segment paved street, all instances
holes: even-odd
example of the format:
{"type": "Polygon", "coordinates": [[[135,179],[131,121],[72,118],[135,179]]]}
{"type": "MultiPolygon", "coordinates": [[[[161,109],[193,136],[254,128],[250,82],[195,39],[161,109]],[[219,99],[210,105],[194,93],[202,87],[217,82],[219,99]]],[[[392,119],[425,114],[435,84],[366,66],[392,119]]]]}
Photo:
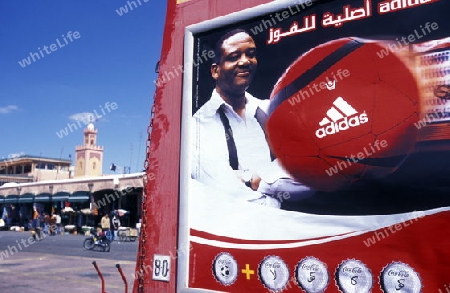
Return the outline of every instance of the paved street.
{"type": "Polygon", "coordinates": [[[66,235],[48,236],[37,242],[29,244],[28,240],[31,235],[30,232],[20,232],[0,231],[0,292],[22,292],[26,293],[59,292],[73,293],[84,292],[101,293],[101,281],[91,262],[96,261],[105,279],[107,293],[125,292],[125,286],[115,264],[120,264],[128,282],[128,293],[132,290],[135,264],[137,254],[138,242],[124,242],[114,241],[111,245],[111,252],[93,251],[88,251],[83,248],[83,242],[86,237],[79,235],[66,235]]]}

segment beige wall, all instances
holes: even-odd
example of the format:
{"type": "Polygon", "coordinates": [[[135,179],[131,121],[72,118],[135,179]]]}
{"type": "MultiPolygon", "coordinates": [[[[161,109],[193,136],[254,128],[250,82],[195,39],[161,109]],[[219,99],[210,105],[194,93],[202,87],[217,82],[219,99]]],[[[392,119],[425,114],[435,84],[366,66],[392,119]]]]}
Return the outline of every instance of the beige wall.
{"type": "Polygon", "coordinates": [[[84,157],[79,157],[81,158],[77,158],[76,162],[75,171],[75,177],[84,176],[85,174],[84,170],[85,170],[86,161],[85,161],[84,157]]]}
{"type": "Polygon", "coordinates": [[[102,153],[97,150],[89,150],[87,149],[79,155],[77,157],[75,168],[75,177],[94,177],[102,175],[102,153]],[[95,168],[93,167],[95,162],[95,168]]]}
{"type": "Polygon", "coordinates": [[[38,180],[36,181],[50,180],[69,179],[70,179],[70,172],[68,171],[64,171],[58,170],[60,171],[55,170],[35,169],[33,173],[31,173],[32,176],[38,180]]]}
{"type": "Polygon", "coordinates": [[[88,171],[88,175],[91,176],[101,176],[102,174],[102,161],[97,158],[92,158],[89,160],[88,171]],[[94,165],[95,163],[95,167],[94,169],[94,165]]]}

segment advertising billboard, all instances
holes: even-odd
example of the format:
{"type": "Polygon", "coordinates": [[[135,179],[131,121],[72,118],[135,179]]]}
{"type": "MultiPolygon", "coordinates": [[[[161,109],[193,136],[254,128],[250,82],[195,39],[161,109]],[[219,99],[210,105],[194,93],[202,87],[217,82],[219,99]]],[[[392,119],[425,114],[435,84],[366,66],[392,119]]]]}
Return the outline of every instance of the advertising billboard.
{"type": "Polygon", "coordinates": [[[442,0],[347,0],[343,1],[277,1],[186,27],[184,75],[182,126],[179,249],[186,256],[179,259],[178,287],[180,292],[331,292],[450,292],[450,237],[449,233],[450,205],[448,173],[450,164],[449,100],[450,96],[450,24],[447,19],[450,2],[442,0]]]}

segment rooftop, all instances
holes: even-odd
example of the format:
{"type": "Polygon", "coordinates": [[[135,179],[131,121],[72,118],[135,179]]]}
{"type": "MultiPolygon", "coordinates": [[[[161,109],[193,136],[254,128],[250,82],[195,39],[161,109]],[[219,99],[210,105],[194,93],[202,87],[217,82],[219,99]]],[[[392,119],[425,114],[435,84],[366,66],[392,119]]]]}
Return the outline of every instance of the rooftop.
{"type": "Polygon", "coordinates": [[[36,156],[23,154],[23,155],[9,157],[0,159],[0,164],[5,162],[8,163],[12,163],[18,161],[28,160],[33,161],[49,161],[71,163],[71,160],[69,159],[54,158],[41,156],[36,156]]]}

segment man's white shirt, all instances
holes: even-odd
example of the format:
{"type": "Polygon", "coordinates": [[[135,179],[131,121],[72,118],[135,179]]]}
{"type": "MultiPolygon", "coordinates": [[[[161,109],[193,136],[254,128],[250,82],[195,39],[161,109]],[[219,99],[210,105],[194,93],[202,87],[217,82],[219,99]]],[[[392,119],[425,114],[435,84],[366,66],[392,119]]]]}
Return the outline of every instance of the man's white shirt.
{"type": "Polygon", "coordinates": [[[215,188],[230,195],[247,200],[254,200],[262,197],[262,194],[267,186],[278,178],[289,177],[280,166],[277,161],[272,162],[268,145],[263,131],[255,116],[256,111],[262,101],[246,92],[246,103],[245,118],[240,117],[220,96],[214,89],[211,99],[206,103],[193,115],[191,123],[192,153],[192,163],[191,176],[202,183],[215,188]],[[224,103],[225,113],[228,118],[236,146],[239,164],[239,170],[249,170],[253,173],[257,173],[263,180],[258,191],[254,191],[247,187],[237,176],[235,171],[230,167],[227,140],[223,124],[217,111],[224,103]]]}

